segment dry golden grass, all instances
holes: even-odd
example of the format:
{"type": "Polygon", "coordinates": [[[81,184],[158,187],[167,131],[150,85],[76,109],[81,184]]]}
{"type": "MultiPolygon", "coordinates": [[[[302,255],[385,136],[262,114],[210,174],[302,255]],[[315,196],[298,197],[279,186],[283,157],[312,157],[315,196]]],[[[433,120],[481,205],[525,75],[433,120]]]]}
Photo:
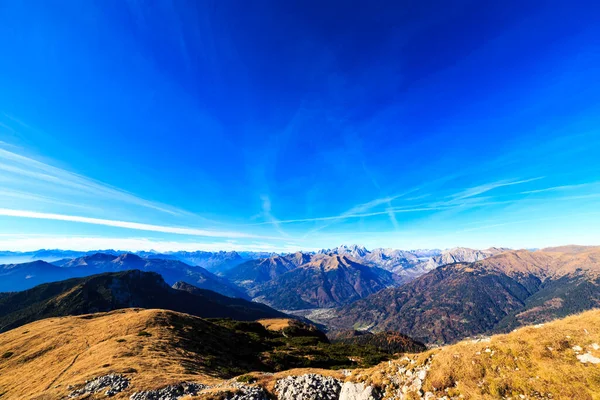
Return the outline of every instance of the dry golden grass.
{"type": "MultiPolygon", "coordinates": [[[[66,386],[82,384],[85,380],[112,373],[125,373],[131,380],[131,389],[114,398],[125,399],[134,391],[153,389],[183,381],[191,381],[215,384],[224,381],[205,375],[192,367],[198,363],[198,354],[189,352],[177,344],[181,339],[167,322],[169,316],[181,314],[160,310],[136,310],[130,309],[85,316],[54,318],[36,322],[0,335],[0,398],[48,400],[63,398],[69,391],[66,386]]],[[[472,399],[518,398],[522,395],[533,398],[571,399],[600,400],[600,364],[583,364],[576,356],[586,354],[600,358],[600,310],[594,310],[537,327],[526,327],[505,335],[494,336],[488,341],[467,341],[409,356],[416,362],[411,363],[401,359],[368,369],[356,370],[351,379],[359,380],[382,387],[393,387],[397,379],[399,365],[413,370],[431,360],[431,367],[423,384],[424,390],[472,399]]],[[[274,374],[250,373],[259,384],[272,391],[276,380],[286,376],[316,373],[344,379],[339,371],[312,369],[297,369],[274,374]]],[[[284,329],[286,319],[263,320],[268,329],[284,329]]],[[[206,399],[218,399],[226,388],[205,392],[206,399]]],[[[196,317],[190,317],[199,324],[210,324],[196,317]]]]}
{"type": "MultiPolygon", "coordinates": [[[[0,396],[2,400],[23,399],[50,400],[63,398],[72,390],[68,388],[71,384],[79,387],[87,380],[112,373],[124,373],[130,380],[130,386],[127,391],[117,395],[114,399],[127,399],[133,392],[160,388],[184,381],[191,381],[208,384],[218,384],[226,381],[206,375],[199,366],[199,354],[186,351],[182,338],[177,332],[183,328],[170,326],[171,316],[177,315],[195,321],[196,327],[201,327],[209,322],[193,316],[162,310],[125,309],[106,313],[48,319],[32,323],[0,335],[0,396]]],[[[253,372],[258,384],[272,390],[276,380],[284,376],[311,373],[341,377],[340,372],[318,369],[296,369],[271,375],[253,372]]],[[[208,390],[199,398],[218,399],[224,393],[236,390],[225,385],[224,387],[208,390]]],[[[280,330],[294,323],[286,319],[263,320],[268,329],[280,330]]],[[[92,399],[105,397],[102,393],[85,398],[92,399]]]]}
{"type": "Polygon", "coordinates": [[[399,367],[417,368],[425,363],[427,359],[431,359],[431,367],[423,385],[423,390],[457,396],[462,395],[466,399],[480,399],[519,398],[521,394],[529,398],[548,398],[566,400],[600,400],[600,364],[582,363],[576,356],[588,353],[600,359],[600,310],[594,310],[539,326],[524,327],[509,334],[492,336],[489,341],[464,341],[453,345],[431,350],[412,357],[417,362],[413,364],[399,360],[392,363],[385,363],[367,370],[356,370],[353,375],[353,380],[365,380],[374,385],[385,387],[390,384],[399,367]]]}
{"type": "MultiPolygon", "coordinates": [[[[126,373],[131,379],[132,390],[141,390],[162,387],[172,383],[188,380],[210,383],[218,380],[207,376],[189,372],[189,366],[195,362],[191,354],[180,348],[172,346],[174,332],[161,323],[161,318],[170,311],[156,310],[135,310],[129,309],[86,316],[57,318],[51,318],[33,323],[0,335],[0,356],[9,353],[13,353],[9,358],[0,358],[0,394],[2,399],[52,399],[61,398],[68,393],[67,386],[82,383],[87,379],[112,373],[126,373]],[[140,336],[140,332],[147,332],[150,336],[140,336]]],[[[128,398],[124,395],[116,398],[128,398]]]]}
{"type": "Polygon", "coordinates": [[[285,318],[276,318],[272,319],[262,319],[257,321],[267,329],[273,331],[280,331],[286,328],[291,326],[291,319],[285,318]]]}
{"type": "Polygon", "coordinates": [[[575,357],[579,354],[589,353],[596,357],[600,357],[600,351],[596,349],[600,343],[600,311],[595,310],[540,326],[534,326],[522,328],[509,334],[494,336],[489,343],[481,343],[463,342],[438,351],[433,361],[428,382],[429,389],[447,387],[450,381],[456,384],[456,389],[469,398],[497,398],[501,396],[511,397],[520,394],[530,395],[536,393],[547,395],[552,394],[554,399],[600,399],[600,365],[584,364],[575,357]],[[579,353],[572,349],[577,346],[582,347],[579,353]]]}

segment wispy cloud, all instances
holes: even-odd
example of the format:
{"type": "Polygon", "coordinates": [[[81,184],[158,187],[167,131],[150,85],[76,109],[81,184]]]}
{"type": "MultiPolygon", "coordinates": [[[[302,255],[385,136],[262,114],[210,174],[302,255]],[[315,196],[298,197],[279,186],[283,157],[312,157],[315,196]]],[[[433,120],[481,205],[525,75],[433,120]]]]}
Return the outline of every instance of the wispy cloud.
{"type": "Polygon", "coordinates": [[[571,185],[562,185],[534,190],[520,192],[520,194],[533,194],[547,192],[565,191],[572,190],[580,189],[588,187],[599,186],[600,182],[590,182],[588,183],[579,184],[571,185]]]}
{"type": "Polygon", "coordinates": [[[117,220],[113,220],[70,215],[37,212],[33,211],[0,208],[0,216],[16,217],[25,218],[64,221],[106,226],[146,231],[184,235],[223,238],[248,238],[277,239],[277,238],[261,236],[233,231],[221,231],[200,229],[184,227],[177,227],[157,225],[117,220]]]}
{"type": "Polygon", "coordinates": [[[88,205],[64,201],[55,198],[44,196],[13,190],[0,190],[0,198],[9,198],[21,200],[32,200],[32,201],[63,206],[74,208],[78,208],[88,210],[101,211],[101,209],[96,207],[92,207],[88,205]]]}
{"type": "Polygon", "coordinates": [[[132,194],[98,181],[89,178],[36,160],[4,149],[0,148],[0,175],[8,175],[22,178],[28,178],[28,186],[35,186],[36,182],[50,184],[54,190],[63,189],[73,190],[80,194],[92,195],[98,200],[109,200],[122,202],[151,209],[172,215],[192,215],[191,213],[159,203],[143,199],[132,194]]]}
{"type": "Polygon", "coordinates": [[[269,196],[265,195],[261,195],[262,209],[262,214],[267,220],[270,224],[274,226],[277,231],[283,236],[288,236],[281,227],[280,221],[272,215],[272,204],[269,196]]]}
{"type": "Polygon", "coordinates": [[[461,200],[479,195],[501,187],[517,185],[523,184],[539,180],[544,178],[544,176],[527,179],[519,180],[504,180],[492,182],[469,188],[450,196],[454,200],[461,200]]]}
{"type": "MultiPolygon", "coordinates": [[[[396,212],[395,208],[389,208],[385,211],[372,213],[366,213],[367,211],[379,206],[387,204],[389,206],[393,200],[397,199],[415,191],[419,189],[414,189],[394,196],[390,196],[376,199],[355,206],[343,213],[338,215],[332,216],[315,217],[281,220],[260,222],[247,225],[272,225],[276,223],[277,225],[285,224],[311,222],[328,221],[338,221],[346,219],[378,215],[389,214],[389,212],[396,212]]],[[[264,208],[264,201],[263,203],[263,210],[264,208]]]]}

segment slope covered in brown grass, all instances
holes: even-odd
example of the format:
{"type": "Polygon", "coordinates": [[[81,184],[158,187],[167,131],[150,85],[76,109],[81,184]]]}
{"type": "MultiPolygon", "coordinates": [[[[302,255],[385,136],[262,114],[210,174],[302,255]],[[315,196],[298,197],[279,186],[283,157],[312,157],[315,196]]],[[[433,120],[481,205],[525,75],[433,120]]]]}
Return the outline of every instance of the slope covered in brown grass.
{"type": "Polygon", "coordinates": [[[215,380],[208,375],[203,362],[223,345],[219,344],[228,340],[228,331],[199,318],[162,310],[128,310],[75,317],[53,318],[36,322],[0,335],[0,355],[11,354],[0,359],[0,398],[15,399],[39,398],[48,399],[60,398],[68,393],[67,386],[82,383],[86,380],[111,373],[124,373],[132,379],[132,387],[141,389],[159,387],[178,381],[193,380],[215,380]],[[185,343],[185,329],[195,329],[199,334],[203,333],[204,351],[199,348],[200,343],[185,343]],[[174,329],[177,324],[187,324],[186,328],[174,329]]]}
{"type": "Polygon", "coordinates": [[[426,377],[418,384],[423,392],[430,392],[440,397],[444,395],[469,399],[528,399],[595,400],[600,399],[600,310],[594,310],[539,326],[528,326],[507,334],[497,335],[478,341],[467,340],[456,344],[428,351],[411,358],[404,358],[369,369],[355,371],[350,380],[364,381],[379,387],[389,395],[398,390],[416,376],[411,372],[426,369],[426,377]]]}
{"type": "Polygon", "coordinates": [[[0,399],[62,399],[75,388],[79,389],[86,380],[113,374],[120,374],[131,380],[130,386],[116,398],[128,398],[133,392],[163,388],[168,385],[189,381],[207,384],[255,371],[274,372],[292,369],[347,368],[375,365],[383,360],[391,359],[391,355],[376,348],[329,343],[324,333],[311,325],[295,320],[270,320],[263,323],[274,329],[267,329],[260,322],[223,319],[206,319],[166,310],[125,309],[112,312],[44,319],[0,334],[0,399]]]}

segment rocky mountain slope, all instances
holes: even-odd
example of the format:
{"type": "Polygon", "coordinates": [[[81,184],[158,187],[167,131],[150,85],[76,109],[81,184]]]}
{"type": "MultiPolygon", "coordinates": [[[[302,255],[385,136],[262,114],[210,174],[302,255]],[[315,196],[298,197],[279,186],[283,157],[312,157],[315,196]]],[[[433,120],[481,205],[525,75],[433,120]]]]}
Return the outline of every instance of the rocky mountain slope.
{"type": "Polygon", "coordinates": [[[112,254],[98,253],[82,257],[63,261],[58,266],[41,261],[31,263],[12,265],[0,265],[0,291],[16,291],[28,289],[42,283],[52,282],[75,277],[83,277],[101,273],[131,270],[135,269],[159,273],[170,284],[180,281],[185,281],[198,287],[214,291],[230,297],[248,298],[244,292],[227,280],[212,273],[203,268],[191,266],[177,260],[151,259],[143,258],[133,254],[127,253],[116,256],[112,254]]]}
{"type": "Polygon", "coordinates": [[[158,274],[134,270],[114,273],[108,273],[82,278],[77,278],[41,285],[25,291],[12,293],[0,297],[0,332],[12,329],[30,322],[46,318],[93,313],[131,307],[156,308],[178,311],[202,317],[221,318],[232,318],[240,320],[255,320],[261,318],[280,317],[285,315],[265,305],[228,297],[207,290],[197,289],[193,292],[173,289],[158,274]]]}
{"type": "Polygon", "coordinates": [[[551,249],[532,252],[523,250],[503,253],[496,256],[472,263],[459,263],[442,266],[398,288],[385,290],[337,310],[328,322],[331,326],[341,329],[359,328],[377,331],[394,330],[429,343],[446,343],[477,334],[509,330],[519,325],[542,322],[600,306],[600,248],[592,247],[566,251],[562,249],[551,249]]]}
{"type": "Polygon", "coordinates": [[[355,300],[362,298],[386,288],[399,285],[402,281],[398,276],[388,271],[375,267],[366,266],[346,256],[332,256],[320,254],[312,257],[310,262],[295,267],[291,266],[289,270],[262,284],[254,286],[248,291],[254,299],[278,309],[286,309],[290,310],[333,307],[350,303],[355,300]]]}
{"type": "Polygon", "coordinates": [[[425,270],[431,270],[443,265],[466,262],[474,262],[482,260],[510,250],[505,248],[490,248],[482,250],[473,249],[461,247],[455,247],[457,248],[448,249],[441,252],[441,254],[433,256],[420,266],[425,270]]]}
{"type": "Polygon", "coordinates": [[[274,256],[267,258],[248,261],[226,272],[224,276],[231,281],[240,286],[248,289],[252,289],[256,286],[274,279],[285,273],[306,263],[310,262],[313,256],[305,253],[299,252],[283,256],[274,256]]]}
{"type": "Polygon", "coordinates": [[[395,273],[401,276],[406,280],[413,279],[438,267],[447,264],[459,262],[475,262],[509,250],[502,248],[492,248],[484,250],[480,250],[461,247],[444,250],[411,250],[409,251],[385,248],[376,248],[372,250],[367,250],[364,246],[353,245],[349,246],[343,245],[333,249],[321,250],[320,253],[334,255],[345,255],[351,257],[364,264],[379,267],[395,273]]]}
{"type": "Polygon", "coordinates": [[[0,386],[3,399],[55,399],[68,397],[86,399],[106,398],[105,393],[109,390],[114,398],[139,400],[176,399],[187,394],[206,399],[264,400],[268,398],[265,390],[255,386],[253,390],[247,386],[262,376],[272,380],[287,376],[287,372],[279,375],[244,375],[232,381],[225,379],[253,371],[275,372],[301,367],[299,371],[328,372],[317,368],[355,367],[370,364],[360,360],[387,360],[387,355],[372,348],[329,343],[323,334],[317,335],[314,328],[297,321],[283,320],[270,320],[262,323],[227,320],[208,320],[170,311],[128,309],[106,313],[47,319],[29,324],[0,335],[0,386]]]}

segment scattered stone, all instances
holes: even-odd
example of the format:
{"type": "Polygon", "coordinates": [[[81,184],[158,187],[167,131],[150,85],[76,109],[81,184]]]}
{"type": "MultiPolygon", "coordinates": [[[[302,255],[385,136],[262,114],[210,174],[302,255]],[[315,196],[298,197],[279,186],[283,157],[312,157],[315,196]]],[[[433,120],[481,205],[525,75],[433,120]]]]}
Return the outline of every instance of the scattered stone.
{"type": "Polygon", "coordinates": [[[68,396],[69,399],[74,398],[89,394],[102,392],[106,389],[105,396],[111,397],[124,390],[129,386],[129,380],[122,375],[111,374],[92,379],[92,380],[87,381],[83,387],[72,392],[68,396]]]}
{"type": "Polygon", "coordinates": [[[200,391],[208,388],[207,385],[189,382],[184,382],[179,384],[168,386],[162,389],[139,392],[134,393],[130,396],[130,400],[176,400],[184,396],[196,396],[200,391]]]}
{"type": "Polygon", "coordinates": [[[266,392],[262,387],[256,386],[242,386],[238,388],[239,392],[234,394],[232,397],[229,397],[225,400],[269,400],[268,394],[266,392]]]}
{"type": "Polygon", "coordinates": [[[276,382],[275,389],[278,396],[278,400],[337,400],[341,390],[341,382],[337,379],[315,374],[307,374],[300,376],[289,376],[276,382]]]}
{"type": "Polygon", "coordinates": [[[575,352],[581,351],[583,350],[581,346],[575,345],[577,346],[573,346],[572,349],[572,350],[577,351],[575,352]]]}
{"type": "Polygon", "coordinates": [[[600,364],[600,358],[595,357],[591,354],[589,353],[585,353],[587,354],[582,354],[575,356],[581,361],[579,362],[583,363],[600,364]]]}
{"type": "Polygon", "coordinates": [[[600,350],[600,345],[596,344],[598,343],[593,343],[591,346],[593,350],[600,350]]]}

